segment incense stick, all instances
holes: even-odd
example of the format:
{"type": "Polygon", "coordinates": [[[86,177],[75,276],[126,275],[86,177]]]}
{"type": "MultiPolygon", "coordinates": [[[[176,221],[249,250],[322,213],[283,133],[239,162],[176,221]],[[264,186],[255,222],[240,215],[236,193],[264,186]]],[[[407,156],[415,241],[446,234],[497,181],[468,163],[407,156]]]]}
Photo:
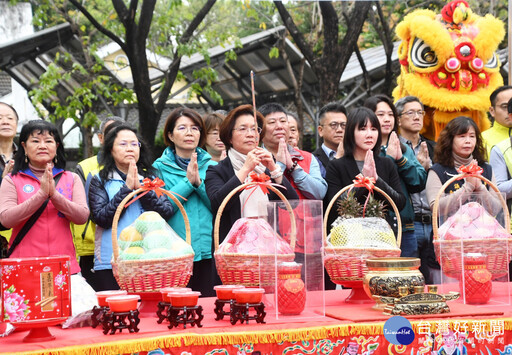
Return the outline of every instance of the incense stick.
{"type": "Polygon", "coordinates": [[[251,69],[250,75],[251,77],[251,81],[252,99],[253,103],[254,119],[256,127],[259,125],[257,125],[256,106],[255,96],[254,77],[254,73],[251,69]]]}

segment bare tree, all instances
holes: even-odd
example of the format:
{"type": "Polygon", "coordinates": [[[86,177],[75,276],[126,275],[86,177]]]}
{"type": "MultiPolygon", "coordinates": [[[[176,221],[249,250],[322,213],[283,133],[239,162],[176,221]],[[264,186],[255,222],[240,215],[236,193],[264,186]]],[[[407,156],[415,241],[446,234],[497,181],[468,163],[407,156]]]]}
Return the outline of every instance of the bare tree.
{"type": "Polygon", "coordinates": [[[340,40],[340,22],[336,11],[331,1],[322,1],[318,2],[320,9],[322,20],[322,27],[321,36],[323,37],[322,50],[317,54],[313,49],[314,43],[309,43],[296,25],[292,17],[284,5],[281,1],[274,1],[283,22],[290,33],[294,41],[310,65],[318,79],[320,91],[320,102],[322,105],[338,98],[338,91],[340,79],[354,49],[371,5],[371,1],[356,1],[352,7],[352,11],[348,14],[344,14],[345,18],[350,19],[346,23],[346,31],[342,40],[340,40]]]}
{"type": "MultiPolygon", "coordinates": [[[[150,79],[148,59],[146,53],[146,46],[157,0],[143,0],[139,7],[139,0],[130,0],[127,7],[124,0],[112,0],[113,6],[124,29],[124,38],[119,37],[102,25],[82,4],[80,0],[69,0],[98,30],[120,46],[128,58],[134,85],[133,89],[137,97],[138,102],[140,131],[145,141],[153,147],[158,123],[167,101],[173,84],[177,77],[182,57],[177,48],[173,50],[172,62],[163,73],[162,83],[159,93],[154,98],[152,94],[152,84],[150,79]]],[[[186,29],[178,40],[179,45],[187,44],[193,37],[194,33],[217,0],[207,0],[203,6],[191,21],[186,29]]]]}

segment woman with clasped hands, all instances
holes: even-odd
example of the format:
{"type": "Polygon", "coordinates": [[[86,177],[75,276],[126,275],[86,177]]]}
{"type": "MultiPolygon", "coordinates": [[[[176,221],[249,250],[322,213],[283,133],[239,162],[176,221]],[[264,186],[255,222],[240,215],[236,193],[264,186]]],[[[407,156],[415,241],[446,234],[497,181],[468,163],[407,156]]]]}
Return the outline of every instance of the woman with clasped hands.
{"type": "MultiPolygon", "coordinates": [[[[458,175],[458,170],[462,165],[467,166],[473,163],[483,169],[482,176],[496,184],[492,168],[487,162],[487,155],[479,128],[471,118],[463,116],[459,116],[450,121],[441,132],[434,151],[434,158],[436,162],[429,171],[426,188],[427,199],[432,209],[434,204],[436,197],[444,183],[454,176],[458,175]]],[[[497,195],[484,184],[482,180],[476,177],[468,177],[452,183],[445,190],[446,195],[441,197],[439,203],[440,214],[447,216],[454,212],[475,193],[479,193],[488,211],[495,215],[501,207],[497,195]]]]}
{"type": "Polygon", "coordinates": [[[55,255],[68,255],[70,259],[70,274],[78,274],[80,270],[77,260],[69,223],[84,224],[89,216],[84,188],[80,178],[74,173],[64,170],[66,164],[64,148],[56,127],[47,121],[39,120],[32,120],[23,126],[20,135],[20,147],[15,156],[13,171],[4,177],[0,190],[0,220],[3,225],[13,229],[10,245],[12,252],[11,257],[39,257],[55,255]],[[18,235],[29,218],[48,200],[44,210],[34,224],[22,238],[18,235]],[[11,247],[16,239],[22,240],[15,248],[11,247]],[[54,181],[59,178],[58,184],[54,181]]]}
{"type": "MultiPolygon", "coordinates": [[[[259,174],[264,173],[270,176],[271,182],[281,185],[286,189],[278,187],[287,199],[298,199],[298,195],[275,162],[270,152],[258,147],[261,130],[259,126],[264,119],[258,111],[256,123],[252,105],[243,105],[231,110],[220,127],[220,137],[227,149],[227,158],[220,161],[218,165],[209,167],[206,174],[206,191],[211,202],[212,212],[214,216],[225,197],[234,189],[244,183],[249,181],[249,177],[252,172],[259,174]]],[[[266,211],[258,211],[258,207],[265,205],[258,201],[281,200],[276,194],[270,191],[268,195],[263,194],[259,188],[249,191],[245,190],[238,193],[230,199],[222,214],[219,233],[219,242],[223,241],[235,221],[242,217],[251,217],[266,214],[266,211]],[[250,196],[250,201],[245,203],[250,196]]]]}
{"type": "MultiPolygon", "coordinates": [[[[106,137],[102,150],[100,163],[103,167],[98,174],[92,178],[89,190],[89,204],[93,221],[97,224],[95,239],[94,272],[97,278],[98,291],[120,289],[113,275],[111,262],[112,254],[112,224],[117,208],[124,198],[134,190],[140,188],[142,179],[154,177],[149,150],[137,134],[135,129],[126,125],[121,125],[110,130],[106,137]]],[[[118,222],[118,238],[121,231],[135,221],[137,217],[146,211],[156,211],[167,221],[175,211],[165,195],[158,197],[153,190],[149,192],[136,200],[123,210],[118,222]]]]}
{"type": "MultiPolygon", "coordinates": [[[[381,142],[381,134],[380,123],[374,112],[367,108],[361,107],[353,110],[348,116],[346,129],[343,144],[345,154],[342,158],[331,161],[327,167],[326,178],[328,189],[324,202],[324,206],[328,206],[333,197],[344,187],[352,184],[357,175],[361,174],[366,177],[375,179],[375,185],[389,195],[400,211],[405,205],[405,197],[401,189],[397,168],[391,159],[379,155],[379,149],[381,142]]],[[[368,191],[363,188],[357,188],[355,193],[359,201],[364,204],[368,191]]],[[[334,207],[330,212],[327,229],[329,233],[332,222],[338,217],[334,207]]],[[[376,191],[375,198],[385,201],[390,211],[389,202],[376,191]]]]}
{"type": "MultiPolygon", "coordinates": [[[[194,258],[193,273],[187,286],[196,291],[200,291],[202,296],[209,297],[215,295],[213,277],[214,279],[215,268],[213,264],[212,237],[212,216],[209,198],[206,193],[204,181],[208,166],[217,164],[212,159],[209,153],[199,147],[203,144],[206,138],[206,131],[201,116],[194,110],[187,108],[177,108],[170,113],[166,120],[164,131],[164,141],[168,146],[160,157],[153,164],[157,175],[166,183],[164,188],[173,192],[183,205],[190,223],[191,244],[195,254],[194,258]]],[[[182,239],[186,240],[186,230],[183,216],[179,213],[174,215],[168,220],[169,224],[182,239]]],[[[177,208],[172,200],[173,207],[177,208]]]]}

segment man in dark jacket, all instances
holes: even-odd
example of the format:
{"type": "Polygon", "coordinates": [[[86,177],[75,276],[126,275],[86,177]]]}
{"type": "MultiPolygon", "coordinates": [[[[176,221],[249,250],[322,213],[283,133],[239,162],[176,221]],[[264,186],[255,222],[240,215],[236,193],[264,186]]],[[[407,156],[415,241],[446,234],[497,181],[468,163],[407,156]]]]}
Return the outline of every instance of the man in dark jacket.
{"type": "Polygon", "coordinates": [[[318,132],[319,136],[323,138],[323,144],[312,153],[318,158],[326,169],[329,161],[335,158],[339,158],[343,156],[343,139],[347,118],[347,112],[345,107],[339,102],[331,102],[321,108],[319,114],[319,121],[318,132]]]}

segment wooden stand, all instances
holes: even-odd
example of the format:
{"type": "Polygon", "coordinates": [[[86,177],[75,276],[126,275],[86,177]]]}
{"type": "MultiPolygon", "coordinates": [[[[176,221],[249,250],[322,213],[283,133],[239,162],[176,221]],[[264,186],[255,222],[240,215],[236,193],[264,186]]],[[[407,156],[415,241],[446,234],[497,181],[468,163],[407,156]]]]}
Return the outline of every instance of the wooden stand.
{"type": "Polygon", "coordinates": [[[230,321],[233,326],[239,319],[242,325],[244,321],[248,324],[250,320],[256,320],[257,323],[265,323],[264,319],[267,313],[264,310],[265,306],[263,302],[258,303],[254,304],[244,303],[246,304],[241,304],[234,302],[232,305],[230,315],[230,321]],[[256,314],[252,316],[249,315],[250,308],[254,308],[256,314]]]}
{"type": "Polygon", "coordinates": [[[178,325],[183,324],[183,328],[186,329],[187,324],[191,324],[192,326],[197,325],[198,327],[202,327],[201,321],[204,317],[202,314],[203,308],[199,304],[198,306],[188,307],[174,307],[172,306],[168,307],[167,318],[170,324],[169,324],[168,328],[171,329],[174,327],[178,327],[178,325]]]}
{"type": "Polygon", "coordinates": [[[216,321],[221,320],[227,315],[230,315],[232,310],[232,306],[234,302],[234,300],[233,299],[229,300],[224,300],[216,299],[215,303],[215,307],[214,311],[216,315],[217,315],[215,319],[216,321]],[[229,311],[224,311],[224,305],[227,305],[225,304],[229,304],[229,311]]]}
{"type": "Polygon", "coordinates": [[[104,319],[105,314],[109,312],[109,307],[103,306],[94,306],[92,310],[92,314],[91,317],[92,325],[91,323],[92,328],[96,328],[99,324],[103,322],[103,317],[104,319]]]}
{"type": "Polygon", "coordinates": [[[168,318],[168,312],[171,305],[170,303],[164,302],[162,301],[158,303],[158,309],[156,313],[158,317],[158,319],[157,323],[160,324],[166,319],[168,318]]]}
{"type": "Polygon", "coordinates": [[[136,332],[140,331],[137,326],[140,322],[138,310],[133,310],[126,312],[111,312],[105,313],[102,323],[103,327],[103,333],[106,334],[110,331],[110,334],[114,334],[118,329],[121,333],[123,329],[128,329],[130,333],[136,332]],[[128,324],[126,323],[126,319],[130,323],[128,324]]]}

